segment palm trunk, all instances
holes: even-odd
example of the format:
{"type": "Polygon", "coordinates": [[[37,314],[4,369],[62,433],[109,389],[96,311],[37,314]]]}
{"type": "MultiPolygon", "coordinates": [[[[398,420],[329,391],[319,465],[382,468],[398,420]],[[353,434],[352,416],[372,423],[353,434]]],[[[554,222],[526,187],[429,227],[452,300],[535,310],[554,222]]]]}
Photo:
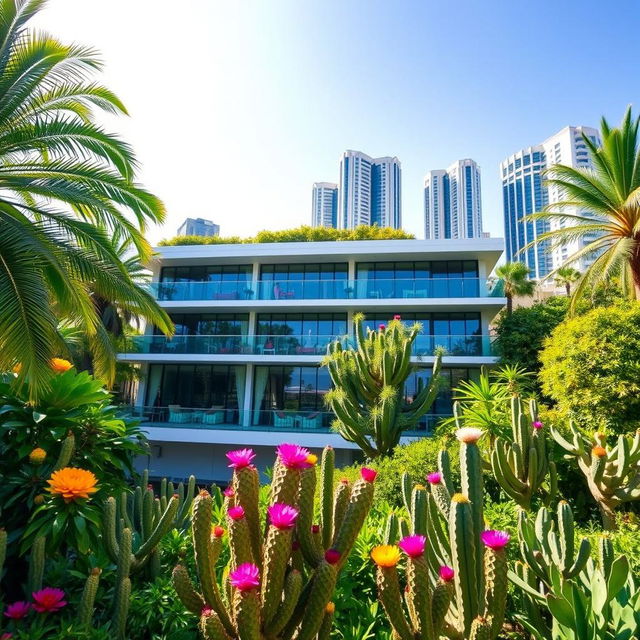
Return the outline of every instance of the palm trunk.
{"type": "Polygon", "coordinates": [[[635,294],[635,299],[640,301],[640,235],[635,238],[635,244],[630,259],[630,267],[632,275],[635,294]]]}
{"type": "Polygon", "coordinates": [[[565,285],[566,293],[567,297],[570,297],[571,295],[571,285],[568,281],[565,285]]]}
{"type": "Polygon", "coordinates": [[[511,315],[512,313],[513,307],[513,303],[512,296],[508,295],[506,296],[507,300],[506,308],[507,310],[507,315],[511,315]]]}

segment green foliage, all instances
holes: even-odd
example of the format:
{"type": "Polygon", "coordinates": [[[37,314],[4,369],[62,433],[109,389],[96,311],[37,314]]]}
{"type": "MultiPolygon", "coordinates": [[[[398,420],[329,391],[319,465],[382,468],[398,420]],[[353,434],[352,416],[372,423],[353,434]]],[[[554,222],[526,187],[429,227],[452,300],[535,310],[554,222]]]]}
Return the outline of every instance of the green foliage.
{"type": "Polygon", "coordinates": [[[581,427],[600,430],[609,429],[616,433],[626,432],[640,427],[640,302],[612,307],[595,309],[583,315],[566,320],[554,330],[540,355],[542,366],[540,377],[543,393],[554,401],[560,415],[572,420],[581,427]]]}
{"type": "Polygon", "coordinates": [[[160,246],[198,245],[205,244],[271,243],[292,242],[352,241],[365,240],[414,239],[415,236],[400,229],[395,229],[388,227],[369,226],[363,225],[351,230],[345,230],[323,227],[313,227],[305,225],[297,228],[277,231],[262,230],[254,236],[242,239],[238,236],[225,237],[213,236],[209,237],[193,236],[179,236],[158,242],[160,246]]]}
{"type": "Polygon", "coordinates": [[[513,298],[517,296],[532,296],[535,290],[535,282],[529,280],[529,269],[523,262],[514,262],[512,263],[507,263],[496,268],[495,272],[499,282],[497,285],[507,299],[507,304],[506,311],[508,315],[512,313],[513,298]]]}

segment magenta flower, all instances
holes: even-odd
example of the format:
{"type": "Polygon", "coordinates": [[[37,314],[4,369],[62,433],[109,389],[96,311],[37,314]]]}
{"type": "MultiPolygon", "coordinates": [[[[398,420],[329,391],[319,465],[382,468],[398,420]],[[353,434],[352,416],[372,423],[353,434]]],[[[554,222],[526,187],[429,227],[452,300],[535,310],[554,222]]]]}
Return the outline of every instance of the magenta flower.
{"type": "Polygon", "coordinates": [[[436,484],[440,484],[442,480],[442,475],[441,473],[436,471],[436,472],[429,473],[426,477],[427,481],[431,484],[435,485],[436,484]]]}
{"type": "Polygon", "coordinates": [[[294,526],[299,513],[298,509],[292,506],[282,503],[277,503],[267,508],[270,524],[281,530],[289,530],[294,526]]]}
{"type": "Polygon", "coordinates": [[[485,546],[495,550],[504,548],[509,543],[510,536],[507,532],[496,530],[486,530],[481,535],[481,539],[485,546]]]}
{"type": "Polygon", "coordinates": [[[420,557],[424,554],[426,543],[426,537],[422,535],[411,535],[403,538],[398,544],[401,550],[405,552],[410,558],[416,558],[420,557]]]}
{"type": "Polygon", "coordinates": [[[341,554],[338,550],[334,549],[329,549],[325,552],[324,557],[325,561],[329,564],[334,565],[340,560],[341,554]]]}
{"type": "Polygon", "coordinates": [[[309,460],[310,453],[309,450],[298,445],[285,443],[278,446],[277,448],[277,452],[280,462],[289,469],[298,469],[298,470],[310,468],[313,464],[309,460]]]}
{"type": "Polygon", "coordinates": [[[17,620],[21,619],[28,615],[31,608],[31,604],[27,602],[23,601],[19,601],[8,605],[5,610],[4,615],[8,618],[12,619],[17,620]]]}
{"type": "Polygon", "coordinates": [[[257,566],[251,563],[246,563],[238,566],[236,570],[229,573],[229,580],[232,586],[243,592],[251,590],[258,587],[260,584],[260,579],[259,570],[257,566]]]}
{"type": "Polygon", "coordinates": [[[13,639],[13,634],[11,633],[2,633],[4,634],[0,635],[0,640],[11,640],[12,637],[13,639]]]}
{"type": "Polygon", "coordinates": [[[539,421],[534,421],[532,424],[533,428],[537,430],[539,430],[543,428],[543,423],[539,421]]]}
{"type": "Polygon", "coordinates": [[[214,536],[214,537],[219,538],[223,537],[225,533],[225,529],[222,527],[217,525],[213,527],[212,532],[214,536]]]}
{"type": "Polygon", "coordinates": [[[228,498],[234,497],[235,493],[234,489],[230,486],[223,491],[224,496],[228,498]]]}
{"type": "Polygon", "coordinates": [[[311,526],[311,530],[312,534],[316,534],[320,533],[320,527],[318,524],[314,524],[311,526]]]}
{"type": "Polygon", "coordinates": [[[51,587],[47,587],[31,594],[34,602],[32,606],[37,612],[42,613],[55,612],[64,607],[67,603],[64,599],[65,594],[63,590],[51,587]]]}
{"type": "Polygon", "coordinates": [[[379,327],[378,327],[381,332],[384,332],[386,328],[387,327],[383,324],[380,324],[379,327]]]}
{"type": "Polygon", "coordinates": [[[242,506],[238,505],[230,508],[228,511],[228,515],[231,519],[235,521],[243,519],[245,515],[245,512],[242,506]]]}
{"type": "Polygon", "coordinates": [[[375,480],[378,472],[370,468],[363,467],[361,470],[361,475],[362,479],[369,483],[373,483],[375,480]]]}
{"type": "Polygon", "coordinates": [[[401,320],[401,316],[399,315],[394,315],[393,318],[394,320],[399,321],[401,320]]]}
{"type": "Polygon", "coordinates": [[[445,565],[440,567],[439,571],[439,575],[441,579],[445,582],[450,582],[454,577],[454,570],[450,567],[445,565]]]}
{"type": "Polygon", "coordinates": [[[238,470],[251,466],[252,461],[256,455],[252,449],[247,448],[228,452],[227,451],[226,456],[230,462],[229,467],[238,470]]]}

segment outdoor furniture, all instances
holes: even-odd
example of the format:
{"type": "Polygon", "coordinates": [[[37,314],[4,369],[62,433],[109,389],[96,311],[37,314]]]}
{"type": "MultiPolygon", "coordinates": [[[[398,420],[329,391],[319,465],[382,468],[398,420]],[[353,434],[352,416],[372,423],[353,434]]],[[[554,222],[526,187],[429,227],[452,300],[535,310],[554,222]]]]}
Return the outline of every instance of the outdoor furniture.
{"type": "Polygon", "coordinates": [[[191,419],[190,421],[196,423],[202,422],[204,414],[204,411],[200,410],[193,410],[190,415],[191,419]]]}
{"type": "Polygon", "coordinates": [[[238,292],[230,292],[226,293],[218,293],[214,294],[214,299],[219,300],[235,300],[239,298],[238,292]]]}
{"type": "Polygon", "coordinates": [[[275,410],[273,413],[273,418],[274,426],[281,428],[293,428],[295,425],[295,417],[291,415],[287,415],[282,411],[275,410]]]}
{"type": "Polygon", "coordinates": [[[270,354],[274,355],[275,353],[275,349],[273,341],[270,339],[263,344],[262,349],[262,353],[265,354],[270,354]]]}
{"type": "Polygon", "coordinates": [[[278,283],[273,288],[274,298],[277,299],[290,299],[295,297],[295,291],[286,291],[281,288],[278,283]]]}
{"type": "Polygon", "coordinates": [[[225,412],[222,410],[217,410],[213,411],[209,411],[203,412],[202,419],[202,423],[210,425],[220,424],[224,422],[225,412]]]}
{"type": "Polygon", "coordinates": [[[296,354],[301,355],[315,355],[316,351],[316,347],[314,346],[297,346],[296,349],[296,354]]]}
{"type": "Polygon", "coordinates": [[[300,421],[300,425],[302,429],[316,429],[322,427],[322,413],[316,412],[308,415],[303,415],[299,417],[300,421]]]}
{"type": "Polygon", "coordinates": [[[185,423],[189,421],[188,414],[184,411],[182,409],[180,405],[168,405],[169,415],[169,423],[185,423]]]}

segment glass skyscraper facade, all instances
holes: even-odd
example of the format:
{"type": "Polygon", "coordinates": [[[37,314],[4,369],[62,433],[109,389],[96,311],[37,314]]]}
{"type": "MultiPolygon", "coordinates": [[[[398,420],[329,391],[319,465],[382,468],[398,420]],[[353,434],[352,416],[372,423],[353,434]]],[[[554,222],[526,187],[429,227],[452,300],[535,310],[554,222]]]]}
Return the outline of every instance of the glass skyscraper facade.
{"type": "Polygon", "coordinates": [[[333,183],[323,182],[313,184],[312,205],[312,226],[317,227],[337,227],[338,206],[338,185],[333,183]]]}

